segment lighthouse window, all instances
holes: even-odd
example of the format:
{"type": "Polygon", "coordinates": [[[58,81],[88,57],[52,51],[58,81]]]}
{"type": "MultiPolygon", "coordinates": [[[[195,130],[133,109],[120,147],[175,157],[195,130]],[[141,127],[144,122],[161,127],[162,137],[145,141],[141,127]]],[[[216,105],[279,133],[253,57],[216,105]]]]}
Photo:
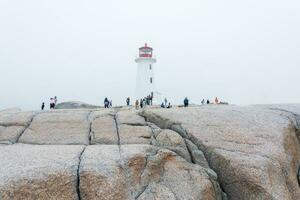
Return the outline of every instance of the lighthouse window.
{"type": "Polygon", "coordinates": [[[150,63],[149,68],[151,71],[152,69],[152,65],[150,63]]]}
{"type": "Polygon", "coordinates": [[[152,77],[150,77],[150,83],[154,82],[153,81],[152,77]]]}

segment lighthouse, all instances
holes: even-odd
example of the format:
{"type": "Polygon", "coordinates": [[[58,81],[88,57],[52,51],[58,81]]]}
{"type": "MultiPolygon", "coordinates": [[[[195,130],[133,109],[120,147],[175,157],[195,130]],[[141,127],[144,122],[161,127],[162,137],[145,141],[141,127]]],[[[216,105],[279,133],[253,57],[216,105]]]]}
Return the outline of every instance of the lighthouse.
{"type": "Polygon", "coordinates": [[[137,67],[136,88],[136,99],[140,100],[141,99],[150,95],[153,97],[153,101],[156,102],[156,94],[157,94],[155,86],[154,69],[154,64],[156,60],[153,56],[153,48],[149,47],[146,42],[145,46],[139,48],[139,54],[135,61],[137,63],[137,67]]]}

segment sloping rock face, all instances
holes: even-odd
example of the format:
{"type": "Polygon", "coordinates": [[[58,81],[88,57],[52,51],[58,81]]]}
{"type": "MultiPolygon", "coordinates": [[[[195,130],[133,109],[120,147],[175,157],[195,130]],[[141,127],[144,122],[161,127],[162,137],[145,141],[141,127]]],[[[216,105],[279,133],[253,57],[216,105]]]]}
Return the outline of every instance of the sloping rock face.
{"type": "Polygon", "coordinates": [[[142,113],[147,119],[147,120],[156,124],[160,127],[172,129],[180,134],[184,137],[189,139],[201,149],[208,161],[209,165],[218,175],[220,184],[230,199],[299,199],[300,195],[299,181],[297,177],[300,163],[300,145],[297,136],[298,132],[295,124],[293,121],[297,122],[297,112],[299,111],[300,105],[288,106],[283,105],[253,106],[244,107],[230,106],[218,106],[205,106],[197,108],[157,109],[153,109],[147,110],[142,113]],[[290,114],[293,110],[296,113],[290,114]]]}
{"type": "Polygon", "coordinates": [[[0,199],[93,199],[116,200],[137,199],[142,200],[189,199],[202,200],[243,199],[247,200],[256,199],[297,200],[300,195],[299,180],[299,168],[300,164],[299,123],[300,105],[292,105],[262,105],[242,107],[221,105],[170,109],[150,108],[138,111],[128,108],[102,109],[80,109],[54,110],[42,112],[23,112],[19,110],[0,112],[0,199]]]}

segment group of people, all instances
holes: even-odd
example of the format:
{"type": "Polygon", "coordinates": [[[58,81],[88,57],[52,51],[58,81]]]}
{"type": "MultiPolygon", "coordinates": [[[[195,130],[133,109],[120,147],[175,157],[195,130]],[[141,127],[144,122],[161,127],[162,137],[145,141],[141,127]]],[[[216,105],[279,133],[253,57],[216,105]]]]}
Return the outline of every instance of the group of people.
{"type": "Polygon", "coordinates": [[[139,100],[141,101],[137,100],[136,100],[135,104],[135,108],[137,109],[141,108],[145,108],[145,107],[153,104],[153,95],[149,95],[147,96],[142,99],[139,100]]]}
{"type": "MultiPolygon", "coordinates": [[[[153,95],[147,95],[149,96],[142,98],[144,99],[136,100],[135,105],[135,109],[144,108],[148,105],[152,105],[153,101],[153,95]]],[[[172,106],[170,102],[169,103],[166,97],[162,103],[161,103],[160,107],[163,108],[172,108],[172,106]]],[[[50,98],[50,109],[55,109],[55,107],[57,103],[57,98],[56,96],[52,98],[50,98]]],[[[104,103],[104,108],[111,108],[112,106],[112,100],[110,100],[106,97],[105,96],[104,103]]],[[[185,99],[183,101],[184,107],[188,107],[189,105],[189,100],[186,96],[185,99]]],[[[214,102],[216,104],[229,104],[227,103],[221,102],[216,96],[214,102]]],[[[207,104],[211,104],[210,100],[208,99],[205,101],[203,98],[201,102],[202,105],[207,104]]],[[[129,96],[126,100],[126,105],[129,106],[130,106],[130,98],[129,96]]],[[[41,110],[44,110],[45,106],[45,104],[43,101],[41,108],[41,110]]]]}
{"type": "MultiPolygon", "coordinates": [[[[223,103],[222,102],[221,103],[217,97],[215,97],[214,103],[217,104],[223,103]]],[[[211,104],[210,100],[208,98],[206,101],[206,104],[211,104]]],[[[205,100],[203,99],[202,98],[201,104],[204,105],[205,104],[205,100]]]]}
{"type": "Polygon", "coordinates": [[[104,108],[111,108],[112,106],[112,100],[110,100],[106,97],[105,96],[104,103],[104,108]]]}
{"type": "Polygon", "coordinates": [[[162,102],[160,106],[162,107],[160,108],[171,108],[172,106],[170,102],[169,103],[166,97],[164,100],[164,102],[162,102]]]}
{"type": "MultiPolygon", "coordinates": [[[[55,96],[56,97],[51,97],[50,100],[50,104],[49,102],[50,106],[49,105],[50,109],[55,109],[55,107],[57,103],[57,97],[55,96]]],[[[45,106],[45,103],[43,102],[42,101],[41,110],[44,110],[45,106]]]]}

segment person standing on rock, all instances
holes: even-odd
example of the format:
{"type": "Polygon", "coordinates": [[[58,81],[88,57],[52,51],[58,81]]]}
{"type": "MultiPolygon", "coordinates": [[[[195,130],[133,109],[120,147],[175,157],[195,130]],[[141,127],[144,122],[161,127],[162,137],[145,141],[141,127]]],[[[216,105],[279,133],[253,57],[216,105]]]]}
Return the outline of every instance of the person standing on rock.
{"type": "Polygon", "coordinates": [[[135,107],[138,111],[139,107],[139,101],[137,99],[135,103],[135,107]]]}
{"type": "Polygon", "coordinates": [[[215,98],[215,104],[218,104],[219,102],[218,98],[216,96],[215,98]]]}
{"type": "Polygon", "coordinates": [[[205,100],[203,99],[202,98],[201,104],[204,105],[205,104],[205,100]]]}
{"type": "Polygon", "coordinates": [[[127,107],[128,106],[130,106],[130,98],[129,96],[126,100],[127,107]]]}
{"type": "Polygon", "coordinates": [[[104,108],[108,108],[109,106],[109,101],[107,97],[106,97],[104,101],[104,108]]]}
{"type": "Polygon", "coordinates": [[[44,110],[45,104],[43,101],[41,108],[41,110],[44,110]]]}
{"type": "Polygon", "coordinates": [[[144,100],[140,99],[140,108],[143,108],[143,101],[144,100]]]}
{"type": "Polygon", "coordinates": [[[188,107],[189,103],[189,101],[187,97],[185,97],[184,102],[184,107],[188,107]]]}
{"type": "Polygon", "coordinates": [[[143,108],[145,108],[147,104],[147,98],[146,96],[143,100],[143,108]]]}
{"type": "Polygon", "coordinates": [[[153,92],[151,92],[150,99],[150,104],[152,107],[153,103],[153,92]]]}
{"type": "Polygon", "coordinates": [[[170,102],[169,102],[167,107],[165,108],[169,108],[167,109],[172,108],[172,106],[170,102]]]}
{"type": "Polygon", "coordinates": [[[57,103],[57,96],[55,96],[54,99],[54,109],[57,103]]]}
{"type": "Polygon", "coordinates": [[[110,100],[109,103],[109,107],[112,108],[112,100],[110,100]]]}
{"type": "Polygon", "coordinates": [[[50,109],[54,109],[55,105],[55,101],[54,98],[50,98],[50,109]]]}

